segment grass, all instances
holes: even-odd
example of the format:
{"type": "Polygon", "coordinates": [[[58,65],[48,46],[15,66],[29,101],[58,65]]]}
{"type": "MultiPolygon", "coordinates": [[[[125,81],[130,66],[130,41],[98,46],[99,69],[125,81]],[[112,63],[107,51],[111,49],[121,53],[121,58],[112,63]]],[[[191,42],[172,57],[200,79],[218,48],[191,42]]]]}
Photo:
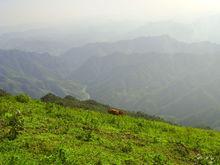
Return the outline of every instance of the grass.
{"type": "Polygon", "coordinates": [[[220,132],[172,125],[164,122],[149,120],[127,116],[114,116],[109,114],[87,110],[80,108],[70,108],[51,103],[47,103],[23,97],[21,98],[8,95],[0,98],[0,165],[15,164],[21,165],[26,164],[30,165],[41,164],[45,165],[52,164],[77,164],[81,165],[86,164],[128,164],[133,165],[148,164],[157,165],[172,164],[176,165],[193,164],[212,164],[216,165],[220,164],[220,132]],[[16,138],[10,138],[14,132],[16,138]]]}

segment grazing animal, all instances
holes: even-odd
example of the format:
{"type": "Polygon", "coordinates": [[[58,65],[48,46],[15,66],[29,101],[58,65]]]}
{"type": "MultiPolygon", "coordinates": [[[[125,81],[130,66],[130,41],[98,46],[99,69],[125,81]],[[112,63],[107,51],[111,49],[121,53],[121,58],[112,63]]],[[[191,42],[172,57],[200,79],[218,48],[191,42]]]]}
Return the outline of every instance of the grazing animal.
{"type": "Polygon", "coordinates": [[[110,108],[108,111],[108,113],[115,115],[124,115],[127,113],[125,111],[118,109],[114,108],[110,108]]]}

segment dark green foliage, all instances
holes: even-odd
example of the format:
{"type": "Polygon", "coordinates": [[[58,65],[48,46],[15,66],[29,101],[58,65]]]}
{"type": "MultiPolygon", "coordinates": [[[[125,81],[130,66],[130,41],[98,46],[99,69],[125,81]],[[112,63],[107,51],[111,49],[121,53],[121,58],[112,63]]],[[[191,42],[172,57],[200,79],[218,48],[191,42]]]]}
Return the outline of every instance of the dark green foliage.
{"type": "Polygon", "coordinates": [[[1,89],[0,90],[0,97],[6,96],[9,95],[7,92],[1,89]]]}
{"type": "Polygon", "coordinates": [[[63,149],[59,149],[58,153],[58,157],[63,165],[66,164],[66,160],[65,151],[63,149]]]}
{"type": "Polygon", "coordinates": [[[164,165],[168,164],[168,163],[167,159],[162,156],[163,155],[158,154],[156,155],[155,155],[153,159],[154,163],[154,165],[164,165]]]}
{"type": "MultiPolygon", "coordinates": [[[[152,120],[161,121],[168,122],[163,119],[159,117],[151,115],[149,115],[143,112],[137,111],[139,112],[128,112],[128,115],[134,117],[139,118],[143,118],[148,120],[152,120]]],[[[172,124],[171,122],[170,124],[172,124]]]]}
{"type": "Polygon", "coordinates": [[[41,100],[44,102],[51,102],[58,103],[61,99],[61,98],[51,93],[48,93],[48,94],[42,97],[41,100]]]}
{"type": "Polygon", "coordinates": [[[121,152],[128,153],[129,153],[133,150],[132,145],[133,144],[128,144],[124,146],[122,146],[121,150],[123,151],[121,152]]]}
{"type": "Polygon", "coordinates": [[[68,95],[63,98],[67,100],[73,100],[71,101],[76,100],[77,100],[75,97],[68,95]]]}
{"type": "Polygon", "coordinates": [[[28,103],[30,101],[30,97],[28,95],[24,94],[21,94],[15,97],[18,102],[24,103],[28,103]]]}
{"type": "Polygon", "coordinates": [[[87,142],[94,140],[93,139],[93,137],[92,130],[89,130],[85,131],[75,137],[79,140],[81,140],[87,142]]]}
{"type": "Polygon", "coordinates": [[[5,113],[5,121],[4,119],[5,126],[4,124],[3,129],[7,129],[8,131],[9,132],[5,134],[4,137],[6,137],[10,140],[15,140],[17,137],[21,132],[24,128],[23,125],[24,127],[23,118],[21,112],[18,110],[16,110],[16,111],[11,114],[12,113],[5,113]]]}
{"type": "Polygon", "coordinates": [[[93,100],[87,100],[83,101],[79,100],[74,97],[69,95],[64,97],[64,98],[59,97],[53,94],[49,93],[41,98],[42,101],[45,102],[55,103],[62,106],[66,107],[75,108],[81,108],[87,110],[91,110],[103,112],[107,112],[107,111],[110,107],[107,105],[102,104],[97,102],[93,100]]]}
{"type": "Polygon", "coordinates": [[[9,126],[11,127],[8,138],[11,140],[17,139],[16,138],[17,136],[20,132],[21,131],[23,130],[23,120],[21,112],[18,109],[11,117],[9,120],[9,126]]]}

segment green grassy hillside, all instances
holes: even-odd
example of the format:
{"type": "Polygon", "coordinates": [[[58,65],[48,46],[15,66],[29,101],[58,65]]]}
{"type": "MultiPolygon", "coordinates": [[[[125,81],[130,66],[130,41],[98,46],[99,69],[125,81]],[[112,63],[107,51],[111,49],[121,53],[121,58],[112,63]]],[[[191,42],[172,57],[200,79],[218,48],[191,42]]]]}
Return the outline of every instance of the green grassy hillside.
{"type": "Polygon", "coordinates": [[[15,164],[23,165],[24,164],[75,164],[129,164],[133,165],[138,164],[173,164],[177,165],[192,164],[220,164],[220,133],[212,130],[206,130],[176,126],[163,122],[130,117],[131,116],[115,116],[100,112],[77,108],[69,108],[51,103],[45,103],[38,100],[34,100],[25,95],[13,96],[7,95],[3,92],[0,93],[0,165],[15,164]]]}

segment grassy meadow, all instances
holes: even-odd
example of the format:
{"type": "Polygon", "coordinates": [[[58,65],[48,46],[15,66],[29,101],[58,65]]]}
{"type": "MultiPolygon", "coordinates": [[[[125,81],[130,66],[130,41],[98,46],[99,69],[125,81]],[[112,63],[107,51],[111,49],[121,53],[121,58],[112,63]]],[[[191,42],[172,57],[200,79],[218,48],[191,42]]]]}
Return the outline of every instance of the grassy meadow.
{"type": "Polygon", "coordinates": [[[137,118],[125,115],[123,116],[116,116],[109,114],[88,109],[61,106],[54,103],[47,103],[37,100],[32,99],[25,95],[14,96],[8,95],[0,96],[0,165],[35,165],[40,164],[44,165],[53,164],[75,165],[92,164],[103,165],[107,164],[126,165],[136,165],[147,164],[158,165],[171,164],[176,165],[193,164],[216,165],[220,164],[220,132],[212,130],[208,130],[178,126],[160,121],[137,118]]]}

